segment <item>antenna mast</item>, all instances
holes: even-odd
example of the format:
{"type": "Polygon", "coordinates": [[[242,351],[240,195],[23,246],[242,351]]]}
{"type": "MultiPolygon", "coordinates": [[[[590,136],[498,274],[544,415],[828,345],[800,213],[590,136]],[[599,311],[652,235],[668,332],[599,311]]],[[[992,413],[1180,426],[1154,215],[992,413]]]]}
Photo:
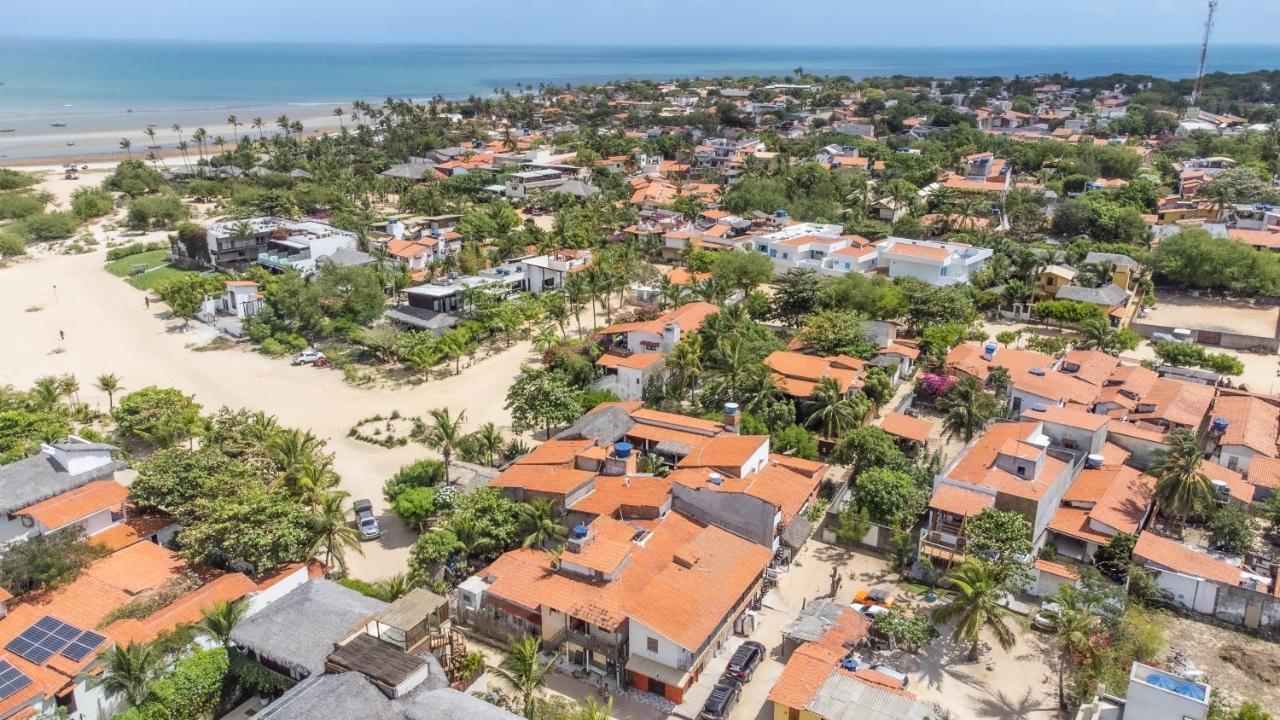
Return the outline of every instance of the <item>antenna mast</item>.
{"type": "Polygon", "coordinates": [[[1210,0],[1208,4],[1208,13],[1204,28],[1204,34],[1200,54],[1199,67],[1196,82],[1190,100],[1192,107],[1196,104],[1202,91],[1205,68],[1209,43],[1213,26],[1214,18],[1218,4],[1218,0],[1210,0]]]}

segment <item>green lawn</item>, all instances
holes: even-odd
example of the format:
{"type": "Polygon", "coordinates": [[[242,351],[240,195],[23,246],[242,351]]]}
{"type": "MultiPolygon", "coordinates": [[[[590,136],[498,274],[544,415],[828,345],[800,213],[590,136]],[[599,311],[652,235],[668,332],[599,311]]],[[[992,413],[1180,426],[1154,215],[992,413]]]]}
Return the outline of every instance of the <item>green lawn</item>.
{"type": "Polygon", "coordinates": [[[137,289],[150,290],[164,282],[192,271],[183,270],[168,266],[165,260],[168,250],[150,251],[108,262],[106,268],[108,272],[123,278],[137,289]],[[140,265],[147,269],[141,274],[133,275],[134,268],[140,265]]]}

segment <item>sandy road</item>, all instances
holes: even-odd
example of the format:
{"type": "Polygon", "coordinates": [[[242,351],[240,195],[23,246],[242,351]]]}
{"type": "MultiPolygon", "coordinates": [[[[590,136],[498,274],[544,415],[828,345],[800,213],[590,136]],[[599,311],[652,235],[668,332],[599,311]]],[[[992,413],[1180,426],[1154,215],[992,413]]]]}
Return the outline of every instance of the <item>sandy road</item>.
{"type": "Polygon", "coordinates": [[[328,441],[345,488],[354,496],[372,499],[385,530],[382,540],[365,544],[365,555],[351,557],[352,575],[373,580],[403,571],[413,537],[386,509],[381,497],[381,483],[401,465],[432,454],[416,444],[388,450],[346,438],[349,427],[361,418],[397,410],[407,415],[421,415],[436,406],[465,411],[468,429],[489,421],[506,428],[510,417],[502,406],[505,391],[523,363],[536,359],[528,343],[521,343],[454,376],[417,386],[392,389],[363,389],[346,385],[337,371],[290,366],[286,360],[269,358],[246,350],[194,352],[187,347],[193,336],[176,330],[182,323],[165,321],[163,303],[145,307],[142,293],[103,270],[105,250],[83,255],[40,257],[0,270],[0,376],[0,383],[24,387],[42,375],[72,373],[80,380],[82,400],[106,406],[106,396],[92,387],[94,378],[104,373],[117,373],[127,391],[151,385],[175,387],[192,394],[210,411],[222,406],[264,411],[277,417],[282,424],[303,428],[328,441]]]}

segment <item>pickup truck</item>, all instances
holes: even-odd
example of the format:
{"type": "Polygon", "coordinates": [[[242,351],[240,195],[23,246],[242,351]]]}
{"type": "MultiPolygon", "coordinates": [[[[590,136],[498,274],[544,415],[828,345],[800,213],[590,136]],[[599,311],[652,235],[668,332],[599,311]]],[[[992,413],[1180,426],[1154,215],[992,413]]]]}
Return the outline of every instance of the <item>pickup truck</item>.
{"type": "Polygon", "coordinates": [[[371,501],[364,499],[354,501],[353,506],[356,517],[356,524],[361,533],[363,539],[368,540],[375,539],[380,537],[381,531],[377,520],[373,512],[371,501]]]}

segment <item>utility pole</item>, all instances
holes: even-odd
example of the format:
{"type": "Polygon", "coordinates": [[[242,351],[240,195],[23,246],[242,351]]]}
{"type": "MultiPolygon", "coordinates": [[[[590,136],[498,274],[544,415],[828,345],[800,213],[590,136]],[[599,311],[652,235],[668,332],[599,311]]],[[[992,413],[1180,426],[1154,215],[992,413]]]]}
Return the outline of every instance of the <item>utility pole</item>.
{"type": "Polygon", "coordinates": [[[1190,105],[1195,106],[1202,92],[1203,82],[1208,48],[1215,15],[1219,0],[1210,0],[1208,4],[1208,13],[1204,27],[1204,34],[1200,53],[1199,66],[1196,82],[1190,98],[1190,105]]]}

